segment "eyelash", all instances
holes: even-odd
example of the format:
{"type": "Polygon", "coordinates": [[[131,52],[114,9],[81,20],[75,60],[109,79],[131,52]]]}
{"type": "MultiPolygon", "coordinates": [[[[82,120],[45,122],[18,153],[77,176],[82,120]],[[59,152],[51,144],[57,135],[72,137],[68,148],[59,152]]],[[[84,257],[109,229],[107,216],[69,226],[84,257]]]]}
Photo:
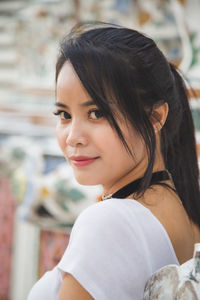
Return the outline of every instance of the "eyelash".
{"type": "MultiPolygon", "coordinates": [[[[62,113],[67,114],[69,116],[71,115],[65,111],[59,110],[53,113],[55,116],[60,116],[61,114],[62,113]]],[[[70,118],[65,118],[65,120],[69,119],[70,118]]]]}
{"type": "MultiPolygon", "coordinates": [[[[53,114],[57,116],[59,116],[63,113],[69,116],[67,117],[69,118],[63,118],[63,120],[69,120],[71,116],[70,115],[70,114],[65,111],[59,110],[53,113],[53,114]]],[[[88,111],[88,117],[91,113],[95,112],[99,112],[101,115],[102,116],[95,118],[97,119],[91,119],[94,120],[98,120],[102,118],[103,118],[103,112],[102,114],[101,110],[97,109],[92,109],[88,111]]]]}
{"type": "Polygon", "coordinates": [[[92,109],[88,111],[88,117],[91,113],[96,112],[100,113],[100,117],[97,117],[97,119],[93,119],[93,120],[97,120],[103,118],[103,114],[101,110],[97,109],[92,109]]]}

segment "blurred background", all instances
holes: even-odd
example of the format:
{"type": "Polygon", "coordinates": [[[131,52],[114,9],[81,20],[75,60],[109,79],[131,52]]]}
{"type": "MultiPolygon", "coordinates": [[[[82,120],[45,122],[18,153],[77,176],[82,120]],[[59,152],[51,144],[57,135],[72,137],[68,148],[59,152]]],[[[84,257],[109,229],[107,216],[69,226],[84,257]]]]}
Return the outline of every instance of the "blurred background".
{"type": "Polygon", "coordinates": [[[57,145],[55,137],[55,119],[52,113],[55,99],[54,94],[55,87],[54,76],[55,64],[60,40],[78,21],[99,20],[120,24],[140,30],[154,39],[170,61],[174,62],[186,76],[190,102],[195,124],[197,141],[197,151],[200,156],[199,146],[200,140],[200,38],[200,0],[23,0],[10,0],[4,1],[0,0],[0,7],[0,300],[26,300],[28,292],[36,280],[46,271],[54,267],[60,259],[67,245],[71,228],[78,214],[86,207],[96,201],[101,191],[99,187],[84,187],[79,185],[74,181],[71,170],[65,161],[57,145]],[[191,86],[196,93],[191,92],[191,86]]]}

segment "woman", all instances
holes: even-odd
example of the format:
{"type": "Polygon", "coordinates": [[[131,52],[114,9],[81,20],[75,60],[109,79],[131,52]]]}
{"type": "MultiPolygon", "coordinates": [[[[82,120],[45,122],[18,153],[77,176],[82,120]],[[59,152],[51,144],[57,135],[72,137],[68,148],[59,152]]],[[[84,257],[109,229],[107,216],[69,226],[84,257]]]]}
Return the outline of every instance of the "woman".
{"type": "Polygon", "coordinates": [[[110,24],[98,23],[78,26],[63,40],[56,68],[56,115],[58,116],[57,137],[59,145],[72,168],[77,181],[84,185],[94,185],[101,184],[103,188],[103,195],[100,202],[94,204],[82,212],[75,223],[67,249],[59,264],[50,272],[46,273],[34,287],[29,296],[28,300],[49,299],[68,300],[79,299],[116,300],[143,299],[144,287],[148,279],[155,271],[168,264],[181,264],[192,257],[194,243],[200,241],[200,211],[197,156],[195,147],[194,128],[183,81],[173,65],[168,62],[152,40],[137,31],[110,24]]]}

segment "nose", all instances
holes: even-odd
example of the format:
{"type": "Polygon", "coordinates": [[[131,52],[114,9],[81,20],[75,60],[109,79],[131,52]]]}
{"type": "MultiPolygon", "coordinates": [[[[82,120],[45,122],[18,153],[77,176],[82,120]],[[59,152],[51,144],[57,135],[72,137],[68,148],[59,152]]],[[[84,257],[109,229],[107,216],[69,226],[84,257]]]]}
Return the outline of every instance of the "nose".
{"type": "Polygon", "coordinates": [[[77,121],[72,121],[66,129],[66,145],[68,145],[72,147],[82,146],[86,146],[88,144],[88,140],[86,128],[84,126],[80,121],[76,120],[77,121]]]}

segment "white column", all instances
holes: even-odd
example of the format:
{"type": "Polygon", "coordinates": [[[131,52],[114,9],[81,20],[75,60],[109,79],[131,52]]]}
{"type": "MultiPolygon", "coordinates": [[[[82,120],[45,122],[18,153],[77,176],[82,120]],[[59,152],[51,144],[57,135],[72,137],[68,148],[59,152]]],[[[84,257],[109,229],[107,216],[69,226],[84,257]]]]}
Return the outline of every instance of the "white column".
{"type": "Polygon", "coordinates": [[[40,232],[39,228],[19,218],[19,208],[16,214],[14,234],[12,264],[11,281],[10,300],[27,300],[27,296],[31,288],[38,278],[38,268],[39,252],[40,232]]]}

